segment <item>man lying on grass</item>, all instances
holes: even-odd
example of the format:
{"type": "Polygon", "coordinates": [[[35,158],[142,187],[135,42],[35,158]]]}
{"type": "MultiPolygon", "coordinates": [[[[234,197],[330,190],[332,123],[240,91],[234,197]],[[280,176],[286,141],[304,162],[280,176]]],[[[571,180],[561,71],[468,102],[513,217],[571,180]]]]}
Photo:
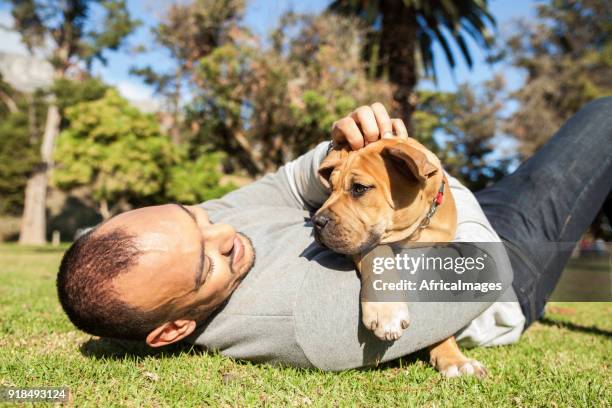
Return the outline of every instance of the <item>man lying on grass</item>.
{"type": "MultiPolygon", "coordinates": [[[[394,342],[381,342],[359,323],[359,281],[351,261],[314,243],[309,218],[329,195],[316,173],[329,148],[326,142],[270,175],[220,198],[195,206],[167,205],[141,208],[118,215],[77,240],[63,257],[57,281],[60,302],[74,325],[97,336],[147,341],[150,346],[158,347],[185,340],[236,358],[334,370],[358,367],[398,358],[458,333],[458,340],[473,346],[515,343],[523,330],[543,314],[544,307],[570,255],[569,249],[555,252],[534,243],[558,242],[575,243],[601,208],[612,186],[612,97],[588,104],[530,159],[497,184],[473,195],[453,177],[448,180],[458,209],[457,239],[487,242],[506,241],[514,279],[505,303],[411,303],[411,325],[400,339],[394,342]]],[[[381,104],[358,108],[353,114],[336,122],[332,131],[333,139],[358,149],[402,127],[401,121],[391,119],[381,104]]]]}

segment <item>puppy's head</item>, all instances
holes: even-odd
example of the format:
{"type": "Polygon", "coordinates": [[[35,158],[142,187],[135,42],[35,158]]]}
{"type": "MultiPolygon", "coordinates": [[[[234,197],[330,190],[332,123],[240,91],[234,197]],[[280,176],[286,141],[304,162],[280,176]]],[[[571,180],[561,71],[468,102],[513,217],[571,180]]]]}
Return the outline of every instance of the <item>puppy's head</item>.
{"type": "Polygon", "coordinates": [[[336,252],[352,255],[365,251],[380,243],[382,239],[391,236],[396,232],[408,229],[416,223],[429,208],[439,186],[437,179],[443,177],[438,170],[440,164],[436,157],[424,147],[414,140],[407,141],[394,139],[384,139],[369,145],[359,151],[350,151],[348,147],[337,148],[331,151],[319,168],[319,175],[323,183],[331,189],[331,195],[313,217],[313,222],[316,240],[336,252]]]}

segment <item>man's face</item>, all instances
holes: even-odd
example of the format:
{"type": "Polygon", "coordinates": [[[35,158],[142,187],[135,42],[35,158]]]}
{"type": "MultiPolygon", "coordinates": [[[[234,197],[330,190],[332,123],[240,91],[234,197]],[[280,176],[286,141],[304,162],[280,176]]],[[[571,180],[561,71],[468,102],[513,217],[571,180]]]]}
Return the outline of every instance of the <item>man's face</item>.
{"type": "Polygon", "coordinates": [[[196,206],[182,206],[175,204],[147,207],[120,214],[99,227],[95,234],[103,233],[119,228],[136,237],[135,242],[142,253],[137,264],[126,273],[119,275],[113,282],[115,290],[123,301],[144,311],[150,311],[164,305],[170,306],[171,310],[199,314],[203,318],[217,306],[226,300],[254,264],[254,250],[248,238],[238,233],[229,225],[211,223],[205,210],[196,206]]]}

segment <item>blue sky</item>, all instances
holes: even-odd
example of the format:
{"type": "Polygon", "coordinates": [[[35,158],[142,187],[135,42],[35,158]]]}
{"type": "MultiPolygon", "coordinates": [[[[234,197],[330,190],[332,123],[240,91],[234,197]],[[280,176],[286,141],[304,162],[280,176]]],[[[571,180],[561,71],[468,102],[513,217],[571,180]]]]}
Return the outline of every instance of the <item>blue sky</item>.
{"type": "MultiPolygon", "coordinates": [[[[151,65],[159,69],[171,66],[170,58],[163,50],[155,49],[150,33],[150,28],[155,24],[168,2],[164,0],[127,0],[130,10],[134,16],[142,20],[143,24],[129,39],[129,46],[120,52],[107,53],[108,65],[95,64],[94,71],[106,81],[117,86],[124,95],[132,100],[147,99],[152,96],[152,90],[137,78],[129,74],[129,67],[151,65]],[[129,48],[141,44],[153,48],[145,54],[130,53],[129,48]]],[[[499,66],[491,67],[484,62],[484,54],[472,43],[469,44],[475,63],[470,71],[461,59],[453,72],[447,65],[441,48],[437,45],[435,52],[438,76],[437,89],[453,91],[458,84],[465,82],[478,83],[489,78],[497,71],[503,71],[510,88],[517,88],[522,82],[522,73],[508,66],[499,66]]],[[[312,0],[308,1],[292,0],[247,0],[246,23],[255,33],[265,36],[275,25],[279,16],[285,11],[290,10],[298,12],[320,12],[329,4],[329,0],[312,0]]],[[[498,30],[501,34],[511,32],[513,19],[533,18],[536,1],[524,0],[491,0],[490,8],[498,23],[498,30]]],[[[18,36],[2,33],[2,41],[0,41],[0,51],[23,52],[18,36]]],[[[7,6],[0,6],[0,23],[6,24],[10,18],[7,6]]],[[[423,87],[433,87],[433,84],[423,83],[423,87]]]]}

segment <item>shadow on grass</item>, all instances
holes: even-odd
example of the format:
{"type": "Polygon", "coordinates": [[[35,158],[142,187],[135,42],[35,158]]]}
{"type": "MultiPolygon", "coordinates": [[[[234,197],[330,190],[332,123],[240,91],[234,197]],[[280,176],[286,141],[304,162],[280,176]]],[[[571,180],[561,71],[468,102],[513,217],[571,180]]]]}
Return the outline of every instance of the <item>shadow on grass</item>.
{"type": "Polygon", "coordinates": [[[578,325],[574,323],[562,321],[553,320],[545,317],[537,321],[543,325],[548,326],[553,326],[565,329],[572,331],[601,336],[608,337],[608,338],[612,337],[612,332],[610,331],[601,329],[594,326],[584,326],[578,325]]]}
{"type": "MultiPolygon", "coordinates": [[[[163,348],[152,348],[141,342],[135,341],[100,338],[92,338],[82,343],[79,348],[80,352],[86,357],[93,359],[105,359],[122,360],[128,358],[143,358],[150,357],[159,359],[177,357],[183,355],[205,356],[217,354],[207,351],[205,348],[185,343],[174,344],[163,348]]],[[[398,368],[413,364],[419,361],[428,362],[429,358],[427,350],[422,350],[406,356],[374,366],[361,367],[354,370],[359,371],[364,371],[381,370],[398,368]]],[[[258,363],[227,357],[225,357],[240,365],[258,365],[258,363]]],[[[274,363],[273,367],[280,369],[286,368],[291,369],[294,368],[274,363]]],[[[300,368],[300,370],[309,371],[320,371],[315,368],[300,368]]]]}
{"type": "Polygon", "coordinates": [[[372,366],[359,367],[354,369],[356,371],[366,371],[380,370],[400,368],[417,363],[417,362],[421,361],[429,365],[429,354],[427,350],[428,349],[424,349],[405,356],[389,361],[372,366]]]}
{"type": "Polygon", "coordinates": [[[80,345],[80,352],[85,356],[94,359],[122,359],[131,357],[142,358],[146,357],[163,358],[174,357],[187,354],[192,355],[207,355],[208,353],[205,349],[185,343],[181,343],[159,348],[152,348],[148,346],[143,342],[102,338],[92,338],[80,345]]]}

